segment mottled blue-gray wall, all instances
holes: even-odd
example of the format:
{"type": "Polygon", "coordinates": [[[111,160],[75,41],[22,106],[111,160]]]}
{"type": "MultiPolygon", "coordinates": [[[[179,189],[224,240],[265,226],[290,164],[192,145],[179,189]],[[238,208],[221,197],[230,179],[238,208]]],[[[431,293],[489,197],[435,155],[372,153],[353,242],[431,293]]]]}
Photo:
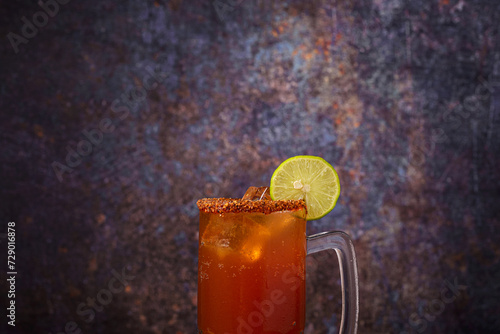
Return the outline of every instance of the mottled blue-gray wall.
{"type": "MultiPolygon", "coordinates": [[[[299,154],[320,155],[333,164],[341,176],[342,194],[335,210],[324,218],[308,224],[309,234],[338,228],[352,235],[358,255],[361,291],[360,333],[497,333],[500,329],[500,241],[499,234],[500,163],[500,5],[498,1],[445,0],[419,1],[384,0],[326,1],[71,1],[48,9],[53,15],[44,15],[38,1],[4,1],[0,6],[0,146],[0,233],[7,233],[7,221],[16,221],[16,327],[6,328],[7,333],[58,333],[75,325],[85,333],[195,333],[198,213],[194,202],[200,197],[241,196],[248,185],[266,185],[280,161],[299,154]],[[112,300],[97,311],[90,311],[91,297],[107,301],[110,280],[123,270],[129,277],[129,286],[111,295],[112,300]],[[83,132],[94,133],[92,145],[83,132]]],[[[339,325],[340,299],[338,271],[334,255],[308,260],[308,334],[335,333],[339,325]]],[[[0,234],[1,263],[6,261],[6,234],[0,234]]],[[[7,308],[6,284],[1,283],[1,309],[7,308]]],[[[5,283],[7,268],[1,265],[0,281],[5,283]]]]}

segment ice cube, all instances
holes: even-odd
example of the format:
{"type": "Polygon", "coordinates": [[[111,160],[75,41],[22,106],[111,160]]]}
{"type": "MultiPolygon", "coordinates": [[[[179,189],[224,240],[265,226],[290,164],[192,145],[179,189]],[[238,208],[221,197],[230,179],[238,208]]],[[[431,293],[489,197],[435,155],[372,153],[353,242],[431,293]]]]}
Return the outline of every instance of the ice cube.
{"type": "Polygon", "coordinates": [[[269,188],[270,187],[256,187],[252,186],[247,189],[247,190],[242,198],[244,200],[272,200],[270,195],[269,188]]]}
{"type": "Polygon", "coordinates": [[[248,258],[252,262],[257,260],[261,257],[265,243],[266,243],[270,236],[270,232],[268,228],[255,221],[254,219],[249,218],[245,218],[243,223],[250,227],[249,232],[244,240],[242,245],[240,249],[240,253],[248,258]]]}
{"type": "Polygon", "coordinates": [[[226,219],[225,221],[224,217],[213,217],[203,234],[202,239],[202,244],[224,248],[239,248],[242,239],[245,238],[247,226],[243,225],[235,220],[226,219]]]}
{"type": "Polygon", "coordinates": [[[271,236],[268,228],[259,223],[248,215],[243,215],[238,219],[229,219],[225,221],[223,218],[214,219],[206,228],[202,236],[202,245],[216,247],[219,256],[224,257],[232,252],[236,252],[242,255],[248,260],[253,262],[260,258],[265,241],[271,236]]]}

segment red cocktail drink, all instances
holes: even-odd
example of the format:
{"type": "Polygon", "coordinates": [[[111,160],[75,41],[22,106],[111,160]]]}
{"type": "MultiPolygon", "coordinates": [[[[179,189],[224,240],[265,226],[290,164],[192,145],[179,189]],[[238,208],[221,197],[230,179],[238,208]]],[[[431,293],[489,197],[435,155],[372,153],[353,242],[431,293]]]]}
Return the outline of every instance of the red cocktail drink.
{"type": "Polygon", "coordinates": [[[198,268],[198,329],[201,334],[245,334],[284,333],[297,334],[303,332],[305,324],[305,293],[306,215],[305,204],[302,200],[292,201],[278,201],[264,200],[254,201],[238,199],[204,199],[197,202],[200,212],[199,261],[198,268]]]}

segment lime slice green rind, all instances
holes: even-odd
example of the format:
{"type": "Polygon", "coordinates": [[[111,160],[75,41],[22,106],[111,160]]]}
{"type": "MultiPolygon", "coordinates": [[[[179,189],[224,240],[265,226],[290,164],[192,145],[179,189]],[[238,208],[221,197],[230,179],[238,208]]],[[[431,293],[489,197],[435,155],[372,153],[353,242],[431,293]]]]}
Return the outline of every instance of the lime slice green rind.
{"type": "Polygon", "coordinates": [[[316,220],[328,214],[335,206],[340,194],[340,183],[338,175],[333,167],[327,161],[320,157],[303,155],[290,158],[286,160],[276,169],[271,178],[270,191],[271,198],[274,200],[304,199],[307,207],[307,220],[316,220]]]}

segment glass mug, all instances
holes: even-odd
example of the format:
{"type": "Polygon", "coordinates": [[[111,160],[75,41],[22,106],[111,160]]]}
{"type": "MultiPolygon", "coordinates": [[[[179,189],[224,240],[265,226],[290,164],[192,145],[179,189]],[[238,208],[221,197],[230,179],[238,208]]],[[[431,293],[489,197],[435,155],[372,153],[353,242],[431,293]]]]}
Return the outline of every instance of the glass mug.
{"type": "Polygon", "coordinates": [[[336,250],[339,261],[342,291],[342,314],[339,333],[357,333],[359,299],[357,267],[354,247],[348,235],[342,232],[325,232],[306,237],[306,212],[303,201],[247,201],[239,199],[201,199],[197,203],[200,211],[198,275],[198,334],[299,334],[304,332],[305,324],[305,263],[306,255],[330,249],[336,250]]]}

